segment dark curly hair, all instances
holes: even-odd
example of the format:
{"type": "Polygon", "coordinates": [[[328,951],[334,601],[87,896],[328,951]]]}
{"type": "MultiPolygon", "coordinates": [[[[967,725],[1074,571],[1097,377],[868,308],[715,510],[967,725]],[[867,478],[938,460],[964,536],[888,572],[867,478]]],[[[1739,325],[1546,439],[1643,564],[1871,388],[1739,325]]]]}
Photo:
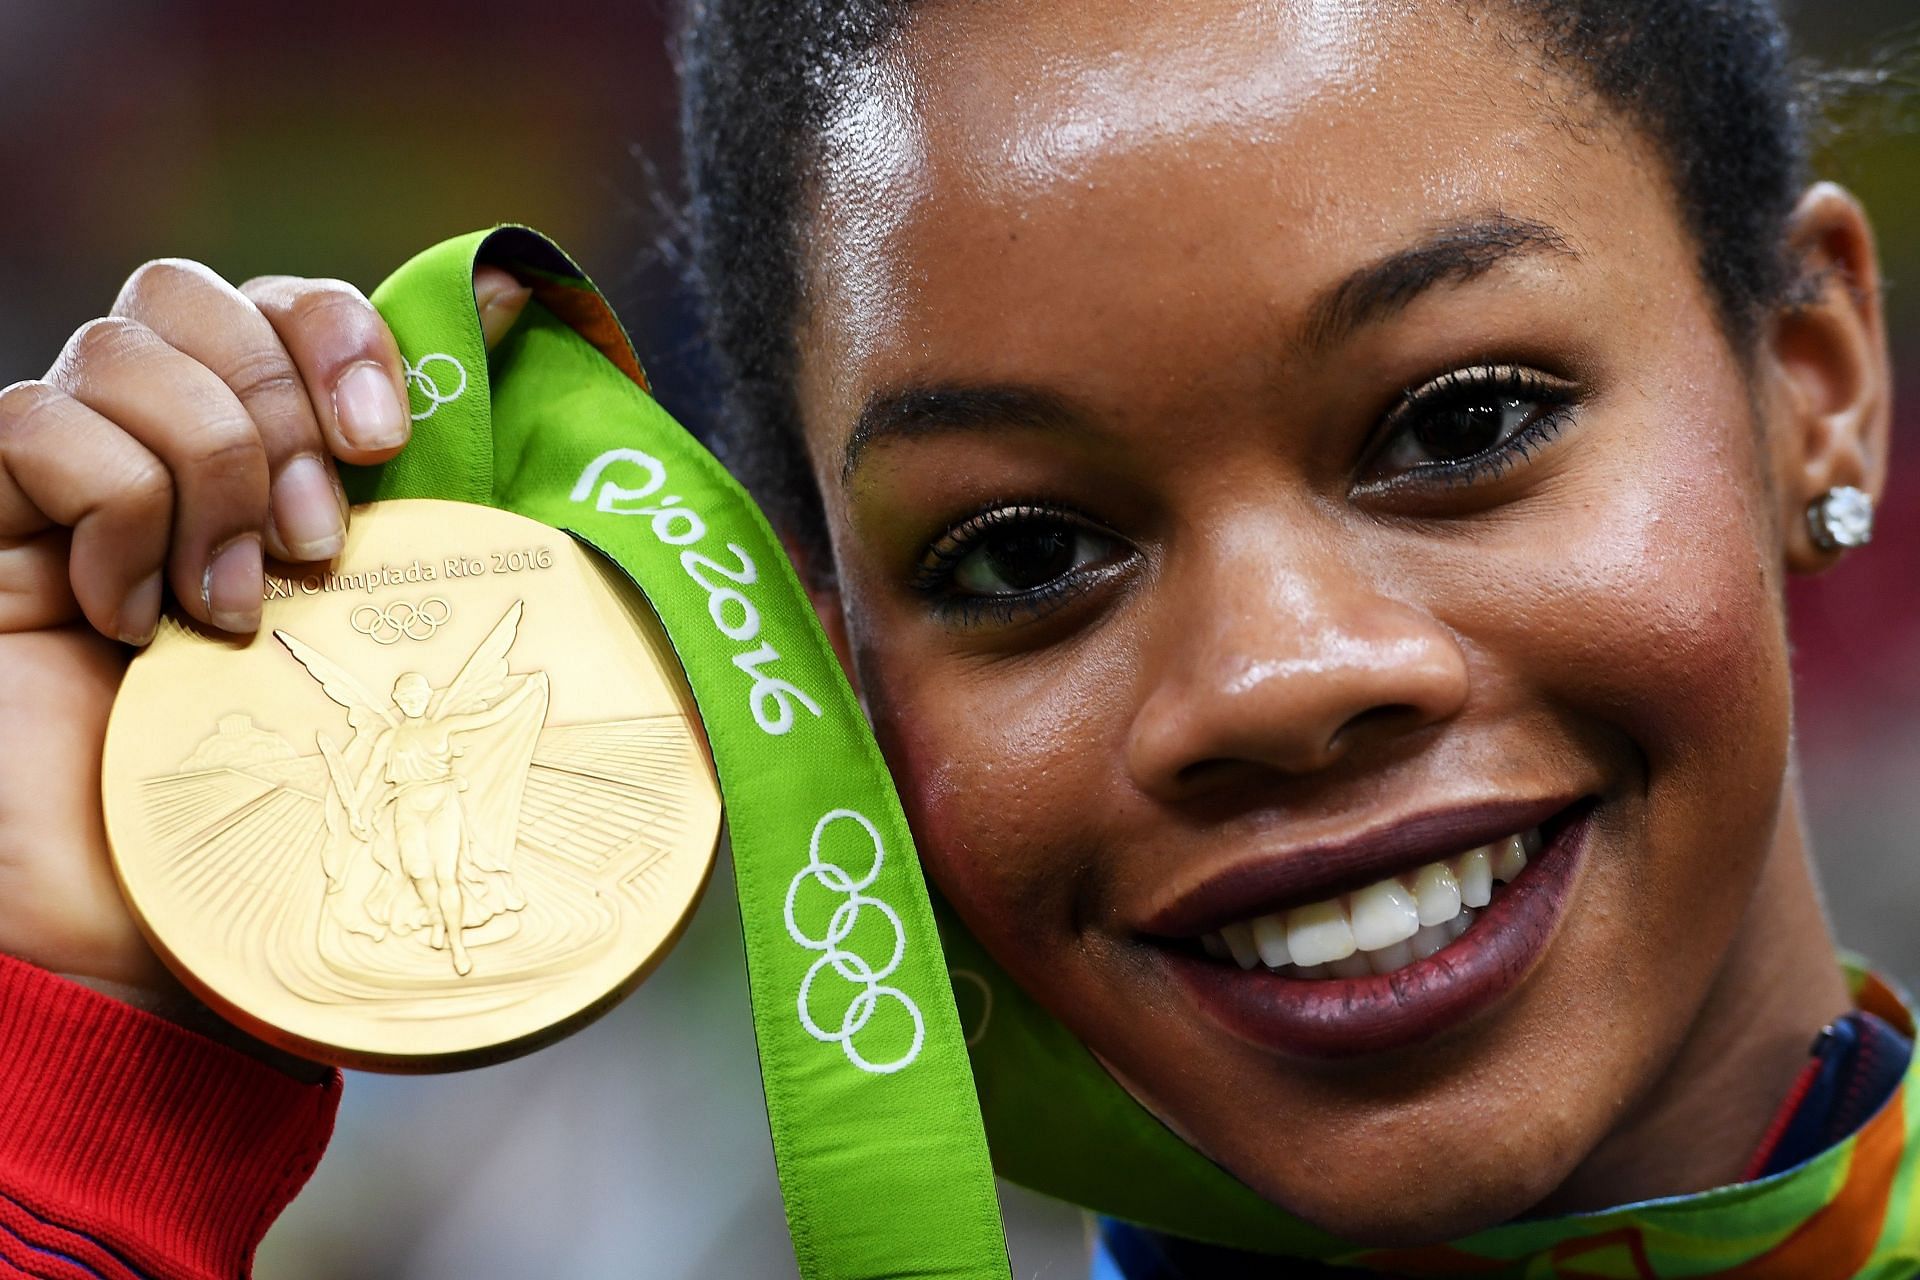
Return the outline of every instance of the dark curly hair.
{"type": "MultiPolygon", "coordinates": [[[[819,496],[802,450],[795,390],[795,319],[801,298],[798,209],[823,122],[845,90],[848,70],[893,37],[913,10],[912,0],[688,0],[678,38],[694,273],[707,305],[712,351],[723,383],[714,446],[786,534],[802,541],[815,574],[829,573],[819,496]]],[[[1664,163],[1697,252],[1700,272],[1730,337],[1745,349],[1766,311],[1786,298],[1794,280],[1785,249],[1786,225],[1807,177],[1810,124],[1783,21],[1772,0],[1453,0],[1463,6],[1492,5],[1516,16],[1544,66],[1592,92],[1602,106],[1649,137],[1664,163]]]]}

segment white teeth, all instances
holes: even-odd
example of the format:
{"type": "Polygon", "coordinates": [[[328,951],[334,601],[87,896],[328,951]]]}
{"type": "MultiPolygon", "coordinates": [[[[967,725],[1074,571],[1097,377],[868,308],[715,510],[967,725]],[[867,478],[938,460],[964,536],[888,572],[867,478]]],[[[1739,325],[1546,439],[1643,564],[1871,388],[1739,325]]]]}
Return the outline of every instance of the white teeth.
{"type": "Polygon", "coordinates": [[[1365,954],[1355,952],[1343,958],[1333,961],[1327,966],[1329,971],[1334,977],[1349,979],[1367,977],[1374,972],[1365,954]]]}
{"type": "Polygon", "coordinates": [[[1385,975],[1414,962],[1415,956],[1407,942],[1401,942],[1385,948],[1359,953],[1365,956],[1374,974],[1385,975]]]}
{"type": "Polygon", "coordinates": [[[1463,907],[1478,909],[1490,903],[1492,884],[1491,853],[1492,846],[1482,846],[1454,858],[1453,870],[1460,887],[1463,907]]]}
{"type": "Polygon", "coordinates": [[[1527,865],[1528,857],[1519,835],[1508,837],[1492,846],[1492,876],[1501,883],[1511,883],[1527,865]]]}
{"type": "Polygon", "coordinates": [[[1266,915],[1255,919],[1252,923],[1252,936],[1262,962],[1269,967],[1277,969],[1292,962],[1287,940],[1287,929],[1283,917],[1279,915],[1266,915]]]}
{"type": "Polygon", "coordinates": [[[1200,939],[1204,952],[1217,960],[1230,960],[1246,971],[1261,966],[1292,978],[1357,977],[1387,973],[1435,955],[1468,930],[1478,910],[1490,902],[1495,881],[1511,883],[1543,846],[1540,832],[1535,828],[1423,867],[1407,876],[1387,878],[1343,896],[1229,925],[1200,939]]]}
{"type": "Polygon", "coordinates": [[[1296,964],[1306,966],[1342,960],[1353,955],[1356,947],[1353,931],[1345,909],[1338,899],[1296,908],[1287,914],[1286,929],[1288,951],[1296,964]]]}
{"type": "Polygon", "coordinates": [[[1434,863],[1422,868],[1415,877],[1414,892],[1418,905],[1418,919],[1421,926],[1433,926],[1441,924],[1458,914],[1462,906],[1460,886],[1451,869],[1443,863],[1434,863]]]}
{"type": "Polygon", "coordinates": [[[1405,941],[1413,936],[1420,926],[1419,911],[1414,895],[1396,880],[1388,878],[1351,894],[1350,911],[1355,946],[1362,951],[1376,951],[1405,941]]]}
{"type": "Polygon", "coordinates": [[[1236,963],[1244,970],[1250,970],[1261,963],[1250,924],[1241,922],[1225,926],[1221,931],[1223,939],[1236,963]]]}

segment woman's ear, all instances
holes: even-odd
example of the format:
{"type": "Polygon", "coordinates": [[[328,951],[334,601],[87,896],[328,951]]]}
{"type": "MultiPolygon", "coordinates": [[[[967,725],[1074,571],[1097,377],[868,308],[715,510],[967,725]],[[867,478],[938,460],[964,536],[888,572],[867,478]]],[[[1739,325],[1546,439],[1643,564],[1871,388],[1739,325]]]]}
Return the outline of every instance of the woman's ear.
{"type": "Polygon", "coordinates": [[[1818,572],[1833,563],[1839,553],[1816,546],[1808,529],[1806,508],[1829,490],[1843,485],[1863,490],[1877,501],[1884,489],[1891,418],[1892,375],[1882,308],[1881,284],[1872,228],[1856,197],[1837,185],[1821,182],[1808,191],[1791,216],[1788,247],[1801,284],[1774,319],[1763,358],[1770,383],[1770,449],[1788,569],[1804,573],[1818,572]]]}
{"type": "Polygon", "coordinates": [[[836,577],[829,566],[818,563],[818,558],[824,553],[782,530],[780,536],[782,545],[792,563],[846,678],[865,707],[864,695],[852,660],[842,599],[836,577]]]}

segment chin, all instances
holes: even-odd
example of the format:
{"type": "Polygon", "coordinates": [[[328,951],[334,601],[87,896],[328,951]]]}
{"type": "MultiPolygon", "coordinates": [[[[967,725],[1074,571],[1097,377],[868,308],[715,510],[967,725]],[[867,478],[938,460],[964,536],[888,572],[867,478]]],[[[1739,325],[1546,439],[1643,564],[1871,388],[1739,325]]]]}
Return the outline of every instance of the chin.
{"type": "Polygon", "coordinates": [[[1309,1224],[1362,1248],[1413,1248],[1450,1242],[1519,1217],[1550,1194],[1567,1171],[1543,1162],[1529,1169],[1502,1154],[1491,1161],[1483,1145],[1474,1144],[1477,1149],[1458,1153],[1428,1152],[1412,1165],[1386,1169],[1362,1159],[1350,1161],[1351,1176],[1322,1178],[1302,1187],[1300,1167],[1293,1167],[1285,1177],[1239,1174],[1257,1193],[1309,1224]]]}

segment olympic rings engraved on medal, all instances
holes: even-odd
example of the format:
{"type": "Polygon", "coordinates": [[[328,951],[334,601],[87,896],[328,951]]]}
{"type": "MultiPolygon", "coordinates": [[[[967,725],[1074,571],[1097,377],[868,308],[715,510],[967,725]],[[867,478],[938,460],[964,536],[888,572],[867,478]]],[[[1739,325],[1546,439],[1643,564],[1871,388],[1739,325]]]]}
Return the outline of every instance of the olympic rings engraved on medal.
{"type": "Polygon", "coordinates": [[[864,892],[877,880],[884,861],[883,841],[871,820],[855,810],[841,808],[826,812],[813,828],[807,864],[793,877],[786,895],[784,913],[787,932],[797,944],[822,954],[809,968],[798,990],[797,1007],[801,1027],[819,1042],[839,1044],[848,1060],[860,1070],[873,1074],[892,1074],[911,1064],[920,1054],[925,1035],[924,1018],[916,1003],[898,988],[886,984],[905,958],[905,929],[897,913],[885,902],[864,892]],[[914,1029],[911,1045],[895,1060],[877,1063],[861,1055],[853,1040],[868,1025],[883,998],[896,1001],[911,1017],[914,1029]],[[834,822],[855,821],[872,841],[873,861],[865,875],[858,878],[834,862],[823,860],[819,849],[823,835],[834,822]],[[826,970],[859,988],[835,1029],[821,1028],[809,1008],[813,983],[826,970]],[[873,908],[891,926],[894,940],[890,956],[877,967],[868,959],[841,946],[853,933],[863,909],[873,908]],[[823,938],[810,937],[795,920],[795,897],[808,880],[845,897],[832,913],[823,938]]]}
{"type": "Polygon", "coordinates": [[[419,641],[428,640],[451,619],[450,605],[441,597],[432,597],[416,605],[403,601],[397,601],[383,607],[367,604],[355,609],[350,619],[352,629],[382,645],[393,645],[403,638],[419,641]]]}
{"type": "Polygon", "coordinates": [[[410,416],[413,421],[421,421],[432,417],[442,405],[456,401],[466,392],[468,385],[468,372],[457,358],[444,353],[430,353],[421,357],[417,363],[409,363],[403,358],[404,378],[410,397],[416,392],[427,401],[427,408],[415,413],[409,404],[410,416]],[[452,391],[443,391],[435,377],[428,371],[428,367],[437,362],[451,365],[458,378],[458,382],[452,391]]]}

